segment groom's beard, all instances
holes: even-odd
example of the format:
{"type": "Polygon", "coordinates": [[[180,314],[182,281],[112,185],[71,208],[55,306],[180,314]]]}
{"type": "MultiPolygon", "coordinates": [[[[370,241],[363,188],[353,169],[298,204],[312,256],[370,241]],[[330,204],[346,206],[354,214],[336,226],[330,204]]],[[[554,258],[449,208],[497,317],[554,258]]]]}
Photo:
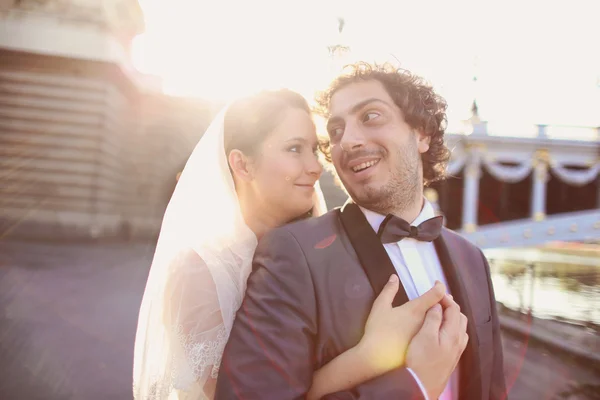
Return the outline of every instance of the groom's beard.
{"type": "Polygon", "coordinates": [[[412,206],[422,190],[422,168],[420,155],[416,144],[411,142],[406,147],[399,149],[396,155],[396,165],[393,169],[387,182],[379,187],[371,187],[367,184],[362,187],[355,193],[349,190],[344,189],[358,205],[380,214],[385,215],[392,213],[401,213],[412,206]]]}
{"type": "Polygon", "coordinates": [[[417,196],[420,181],[418,171],[405,171],[401,174],[395,173],[387,184],[380,188],[367,191],[368,195],[366,201],[358,203],[359,205],[383,215],[392,214],[401,214],[406,210],[412,206],[417,196]]]}

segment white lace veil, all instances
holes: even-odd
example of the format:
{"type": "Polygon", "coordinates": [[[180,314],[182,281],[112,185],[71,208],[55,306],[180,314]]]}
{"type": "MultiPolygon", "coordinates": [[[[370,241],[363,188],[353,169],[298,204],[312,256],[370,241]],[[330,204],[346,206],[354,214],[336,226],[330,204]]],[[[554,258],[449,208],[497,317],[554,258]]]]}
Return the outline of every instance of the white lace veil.
{"type": "MultiPolygon", "coordinates": [[[[223,350],[231,329],[235,314],[241,303],[257,242],[256,237],[244,222],[224,149],[224,118],[227,106],[215,118],[192,153],[181,175],[165,213],[140,310],[135,344],[133,385],[134,399],[211,399],[223,350]]],[[[326,211],[322,193],[317,185],[315,214],[319,215],[326,211]]]]}

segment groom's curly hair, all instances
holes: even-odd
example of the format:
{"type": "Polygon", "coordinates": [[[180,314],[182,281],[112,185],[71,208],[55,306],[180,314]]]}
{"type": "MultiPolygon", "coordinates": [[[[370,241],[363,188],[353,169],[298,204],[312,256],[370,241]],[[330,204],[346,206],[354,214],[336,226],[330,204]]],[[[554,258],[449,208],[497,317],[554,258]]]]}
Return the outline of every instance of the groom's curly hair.
{"type": "MultiPolygon", "coordinates": [[[[446,167],[450,157],[450,152],[444,142],[444,134],[447,123],[446,111],[447,103],[443,98],[434,92],[433,88],[420,77],[413,74],[409,71],[395,67],[387,63],[383,65],[360,62],[345,67],[345,72],[332,82],[329,88],[317,95],[315,112],[326,119],[330,117],[329,112],[332,97],[336,92],[350,84],[363,81],[376,80],[381,82],[397,106],[402,110],[405,120],[410,127],[421,131],[430,137],[430,143],[429,150],[422,155],[424,184],[426,185],[444,178],[446,167]]],[[[327,161],[331,163],[330,144],[329,140],[322,140],[320,147],[327,161]]]]}

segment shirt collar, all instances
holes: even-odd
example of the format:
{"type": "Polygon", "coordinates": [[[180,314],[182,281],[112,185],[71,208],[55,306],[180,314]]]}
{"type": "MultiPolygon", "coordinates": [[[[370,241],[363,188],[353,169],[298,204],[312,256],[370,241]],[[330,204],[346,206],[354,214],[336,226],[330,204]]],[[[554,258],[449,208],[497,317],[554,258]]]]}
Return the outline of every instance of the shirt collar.
{"type": "MultiPolygon", "coordinates": [[[[435,213],[433,207],[429,201],[425,198],[423,198],[423,205],[422,209],[420,213],[415,220],[410,223],[413,226],[417,226],[426,220],[435,217],[435,213]]],[[[365,216],[367,220],[375,232],[378,232],[379,228],[381,224],[385,218],[385,215],[383,215],[359,206],[359,207],[365,216]]]]}

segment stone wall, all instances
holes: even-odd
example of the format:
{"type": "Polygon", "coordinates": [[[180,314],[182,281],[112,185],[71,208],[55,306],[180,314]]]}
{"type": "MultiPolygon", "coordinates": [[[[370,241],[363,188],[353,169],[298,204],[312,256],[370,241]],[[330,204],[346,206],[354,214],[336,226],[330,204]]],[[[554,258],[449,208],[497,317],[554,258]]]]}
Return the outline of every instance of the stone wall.
{"type": "Polygon", "coordinates": [[[208,106],[199,102],[172,99],[158,94],[141,92],[116,64],[4,50],[0,50],[0,237],[102,237],[120,235],[155,235],[177,174],[210,119],[208,106]]]}

